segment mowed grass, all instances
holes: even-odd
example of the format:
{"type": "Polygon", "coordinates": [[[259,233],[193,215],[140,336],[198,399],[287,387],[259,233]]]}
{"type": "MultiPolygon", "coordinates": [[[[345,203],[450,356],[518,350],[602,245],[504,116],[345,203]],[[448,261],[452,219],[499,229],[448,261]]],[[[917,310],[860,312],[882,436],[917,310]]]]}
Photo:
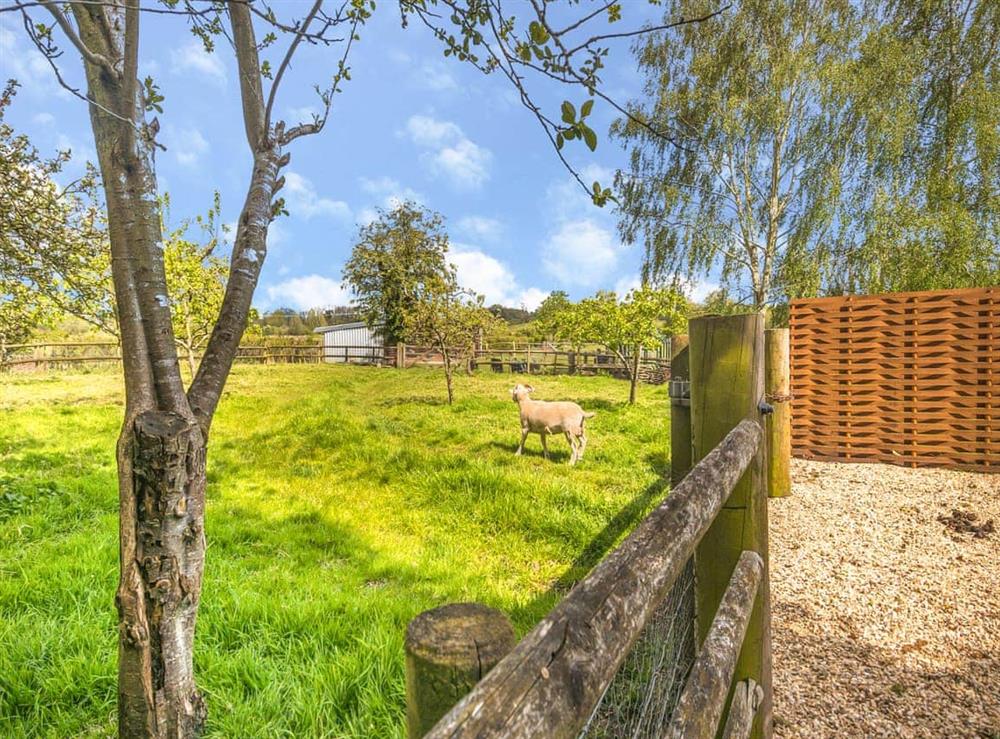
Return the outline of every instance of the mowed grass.
{"type": "MultiPolygon", "coordinates": [[[[627,384],[609,378],[533,377],[540,399],[574,399],[599,415],[588,423],[591,441],[584,462],[571,469],[565,439],[551,440],[552,460],[543,461],[538,436],[529,437],[527,456],[514,457],[518,436],[517,408],[510,399],[511,377],[488,374],[457,378],[457,404],[445,405],[443,376],[434,370],[322,366],[237,367],[213,427],[210,443],[206,568],[196,647],[197,678],[209,704],[208,735],[231,737],[402,737],[404,706],[403,636],[407,621],[423,610],[448,602],[475,600],[505,610],[522,635],[666,493],[669,420],[666,389],[643,386],[637,407],[626,407],[627,384]]],[[[0,378],[0,736],[112,736],[115,730],[116,662],[117,499],[113,451],[121,416],[120,378],[112,370],[89,373],[0,378]]]]}

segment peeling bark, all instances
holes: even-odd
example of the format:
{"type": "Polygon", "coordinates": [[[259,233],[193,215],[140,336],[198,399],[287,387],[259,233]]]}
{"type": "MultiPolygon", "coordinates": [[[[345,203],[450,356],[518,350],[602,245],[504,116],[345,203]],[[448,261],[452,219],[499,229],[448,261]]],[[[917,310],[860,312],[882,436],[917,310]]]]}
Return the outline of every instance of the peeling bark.
{"type": "Polygon", "coordinates": [[[198,424],[174,412],[148,411],[136,417],[130,434],[127,429],[118,451],[121,478],[129,481],[122,498],[121,531],[122,546],[121,579],[116,600],[120,618],[119,651],[119,730],[121,736],[186,737],[199,735],[206,716],[204,701],[195,687],[192,650],[205,553],[204,512],[206,446],[198,424]]]}

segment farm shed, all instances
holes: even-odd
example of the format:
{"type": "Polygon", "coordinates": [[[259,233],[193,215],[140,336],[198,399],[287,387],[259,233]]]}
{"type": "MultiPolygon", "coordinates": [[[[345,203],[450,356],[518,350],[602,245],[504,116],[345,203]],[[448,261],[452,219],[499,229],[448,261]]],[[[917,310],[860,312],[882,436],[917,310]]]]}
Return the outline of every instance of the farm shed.
{"type": "Polygon", "coordinates": [[[370,329],[364,322],[353,322],[336,325],[317,327],[314,331],[322,335],[323,361],[335,363],[381,363],[384,358],[384,345],[383,338],[377,330],[370,329]]]}

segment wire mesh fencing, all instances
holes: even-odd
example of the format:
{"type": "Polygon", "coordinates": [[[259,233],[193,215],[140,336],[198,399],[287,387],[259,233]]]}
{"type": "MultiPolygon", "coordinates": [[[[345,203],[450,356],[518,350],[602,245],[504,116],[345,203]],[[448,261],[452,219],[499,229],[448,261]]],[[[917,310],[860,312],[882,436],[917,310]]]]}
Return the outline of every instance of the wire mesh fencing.
{"type": "Polygon", "coordinates": [[[689,671],[695,659],[693,562],[689,560],[671,590],[654,612],[619,668],[588,722],[579,735],[580,739],[641,739],[662,737],[668,725],[689,671]]]}

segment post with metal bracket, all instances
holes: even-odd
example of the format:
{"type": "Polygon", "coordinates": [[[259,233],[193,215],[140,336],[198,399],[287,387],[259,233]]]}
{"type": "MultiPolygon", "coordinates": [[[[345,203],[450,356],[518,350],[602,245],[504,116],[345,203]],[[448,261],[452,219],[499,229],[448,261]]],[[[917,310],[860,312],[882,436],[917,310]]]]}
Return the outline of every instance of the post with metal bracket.
{"type": "Polygon", "coordinates": [[[768,497],[784,497],[791,494],[790,462],[791,448],[790,336],[788,327],[765,330],[765,384],[766,400],[774,409],[765,422],[768,442],[767,464],[768,468],[768,497]]]}
{"type": "Polygon", "coordinates": [[[671,338],[671,358],[669,391],[671,407],[671,484],[675,488],[691,468],[691,430],[690,385],[688,335],[678,335],[671,338]]]}
{"type": "MultiPolygon", "coordinates": [[[[744,550],[758,551],[764,563],[763,575],[736,667],[733,685],[750,678],[762,687],[763,695],[751,737],[771,737],[771,658],[767,504],[765,449],[763,444],[696,550],[695,557],[695,591],[697,635],[699,644],[705,639],[735,566],[744,550]]],[[[692,463],[700,462],[742,419],[751,418],[763,424],[761,404],[764,400],[764,320],[761,314],[728,316],[706,316],[692,319],[689,324],[690,352],[692,463]]],[[[722,722],[726,721],[731,690],[722,722]]]]}

